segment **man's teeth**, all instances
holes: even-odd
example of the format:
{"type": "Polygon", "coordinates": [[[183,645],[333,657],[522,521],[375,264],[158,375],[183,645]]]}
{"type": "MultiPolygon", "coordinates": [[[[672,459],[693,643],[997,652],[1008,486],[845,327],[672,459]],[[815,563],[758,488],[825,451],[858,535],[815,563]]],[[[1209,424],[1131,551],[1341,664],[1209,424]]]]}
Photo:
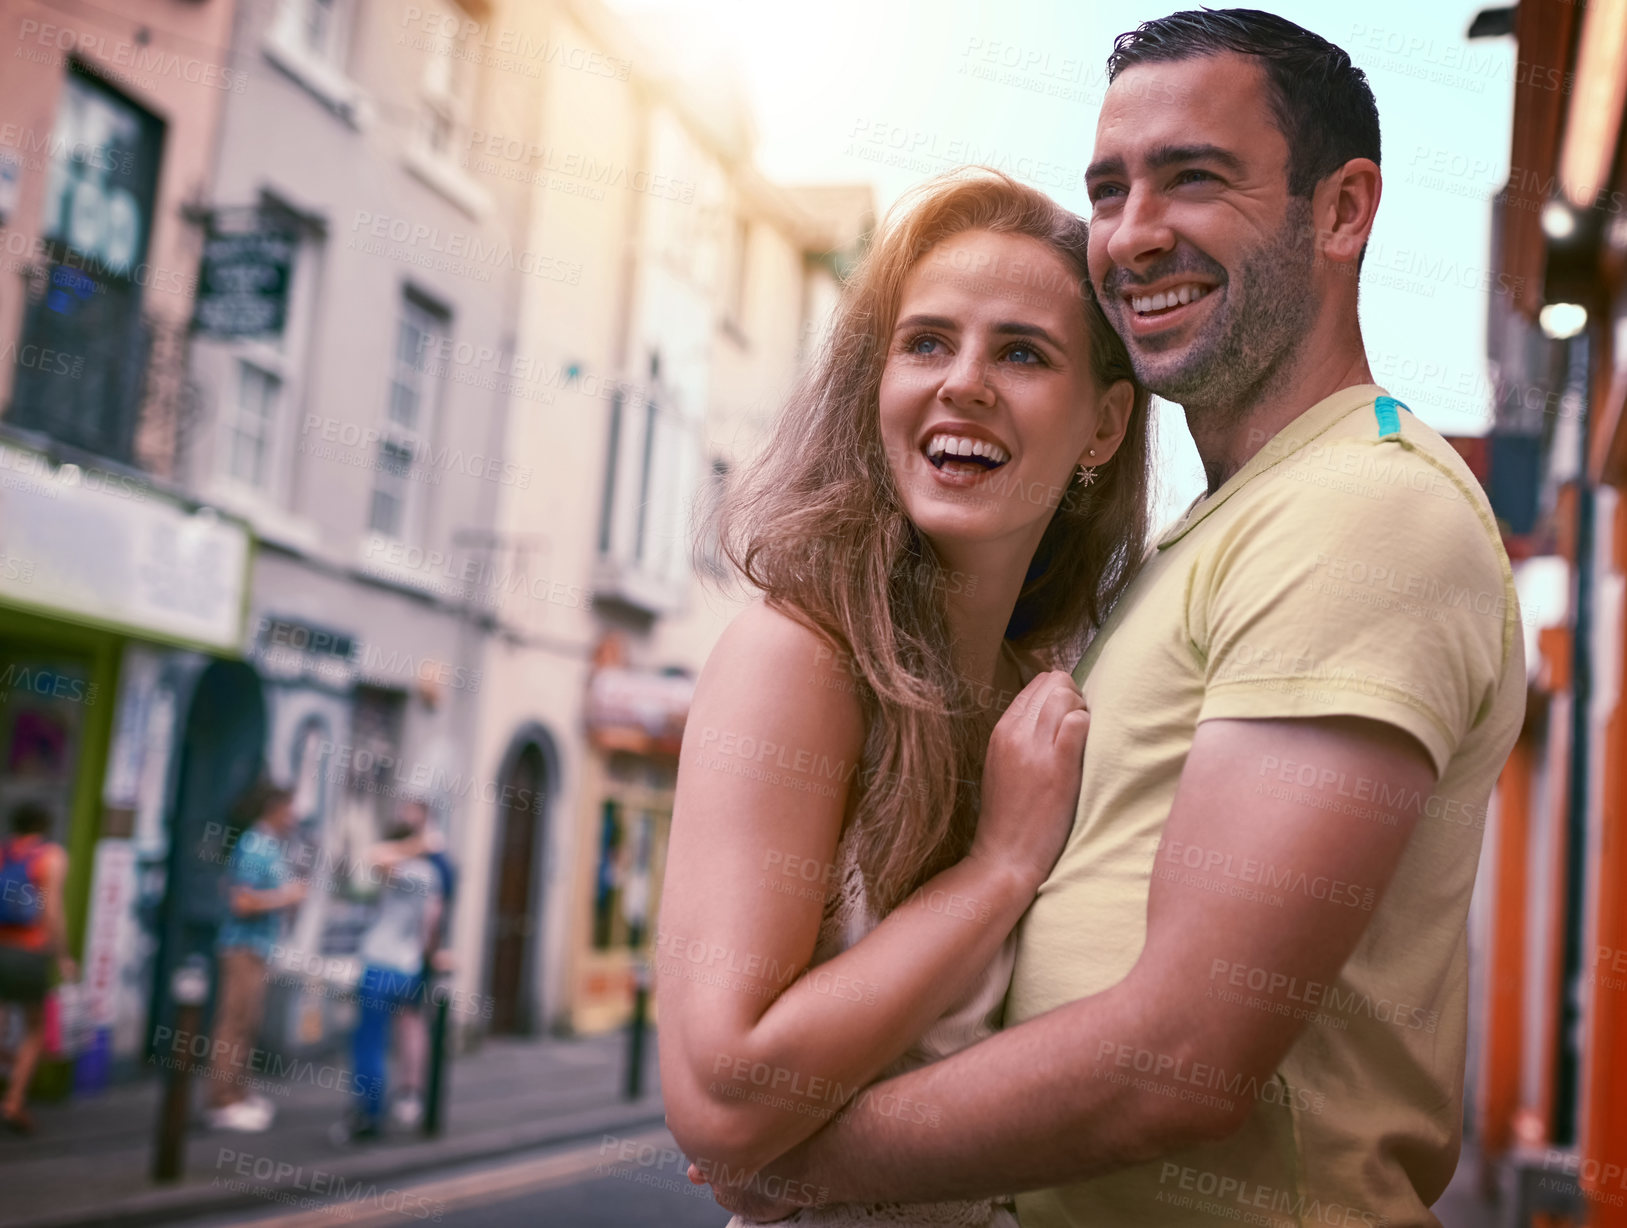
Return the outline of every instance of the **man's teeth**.
{"type": "Polygon", "coordinates": [[[927,446],[927,456],[940,467],[945,460],[960,460],[982,463],[989,468],[1004,464],[1010,459],[1009,454],[998,444],[983,440],[940,434],[932,437],[927,446]]]}
{"type": "Polygon", "coordinates": [[[1162,310],[1195,301],[1203,297],[1210,291],[1211,287],[1198,284],[1189,284],[1176,287],[1166,291],[1150,295],[1130,295],[1131,305],[1136,312],[1142,314],[1162,310]]]}

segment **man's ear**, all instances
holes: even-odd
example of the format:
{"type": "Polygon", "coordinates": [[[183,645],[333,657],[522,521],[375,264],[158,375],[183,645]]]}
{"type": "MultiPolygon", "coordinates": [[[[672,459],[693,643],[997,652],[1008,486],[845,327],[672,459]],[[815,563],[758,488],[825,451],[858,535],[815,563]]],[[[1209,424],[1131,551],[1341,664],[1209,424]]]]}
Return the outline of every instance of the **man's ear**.
{"type": "Polygon", "coordinates": [[[1103,464],[1115,454],[1121,443],[1128,427],[1135,400],[1135,387],[1129,380],[1119,379],[1098,397],[1096,429],[1078,460],[1079,465],[1089,467],[1103,464]],[[1090,449],[1094,449],[1094,455],[1090,455],[1090,449]]]}
{"type": "Polygon", "coordinates": [[[1313,195],[1313,214],[1316,226],[1317,254],[1333,264],[1355,264],[1368,240],[1382,193],[1382,176],[1379,166],[1370,159],[1355,157],[1318,184],[1313,195]]]}

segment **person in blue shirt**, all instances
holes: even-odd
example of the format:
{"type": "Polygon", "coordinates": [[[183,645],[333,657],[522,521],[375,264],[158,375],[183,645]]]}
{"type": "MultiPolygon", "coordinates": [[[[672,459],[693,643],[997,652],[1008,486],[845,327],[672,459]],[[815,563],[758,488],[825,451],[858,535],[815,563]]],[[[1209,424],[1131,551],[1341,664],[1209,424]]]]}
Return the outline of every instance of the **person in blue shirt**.
{"type": "Polygon", "coordinates": [[[284,917],[305,899],[306,884],[290,875],[286,848],[296,826],[289,790],[261,784],[247,798],[242,813],[258,815],[254,825],[229,842],[231,851],[225,875],[228,898],[227,916],[216,936],[218,990],[208,1097],[210,1124],[220,1130],[261,1132],[270,1126],[275,1111],[268,1099],[245,1089],[253,1047],[263,1015],[269,952],[280,936],[284,917]]]}

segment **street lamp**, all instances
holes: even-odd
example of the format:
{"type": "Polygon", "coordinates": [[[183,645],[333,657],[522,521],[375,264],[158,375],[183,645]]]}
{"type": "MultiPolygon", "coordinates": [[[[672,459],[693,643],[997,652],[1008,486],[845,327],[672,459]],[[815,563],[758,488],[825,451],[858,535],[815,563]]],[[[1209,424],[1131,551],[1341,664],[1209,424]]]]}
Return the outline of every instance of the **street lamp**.
{"type": "Polygon", "coordinates": [[[1550,303],[1542,307],[1539,316],[1539,324],[1545,336],[1555,340],[1567,340],[1580,334],[1587,325],[1588,315],[1586,308],[1578,303],[1550,303]]]}

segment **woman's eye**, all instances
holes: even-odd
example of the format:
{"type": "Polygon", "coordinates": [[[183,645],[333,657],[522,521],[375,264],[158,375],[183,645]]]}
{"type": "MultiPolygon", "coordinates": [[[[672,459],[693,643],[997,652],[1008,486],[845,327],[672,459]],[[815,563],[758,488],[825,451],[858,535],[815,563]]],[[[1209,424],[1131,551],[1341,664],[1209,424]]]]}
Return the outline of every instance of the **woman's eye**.
{"type": "Polygon", "coordinates": [[[1015,346],[1007,351],[1006,357],[1024,365],[1034,365],[1044,361],[1038,351],[1026,346],[1015,346]]]}
{"type": "Polygon", "coordinates": [[[910,341],[906,347],[908,352],[918,354],[930,354],[936,352],[936,348],[941,346],[939,339],[929,335],[921,335],[910,341]]]}

